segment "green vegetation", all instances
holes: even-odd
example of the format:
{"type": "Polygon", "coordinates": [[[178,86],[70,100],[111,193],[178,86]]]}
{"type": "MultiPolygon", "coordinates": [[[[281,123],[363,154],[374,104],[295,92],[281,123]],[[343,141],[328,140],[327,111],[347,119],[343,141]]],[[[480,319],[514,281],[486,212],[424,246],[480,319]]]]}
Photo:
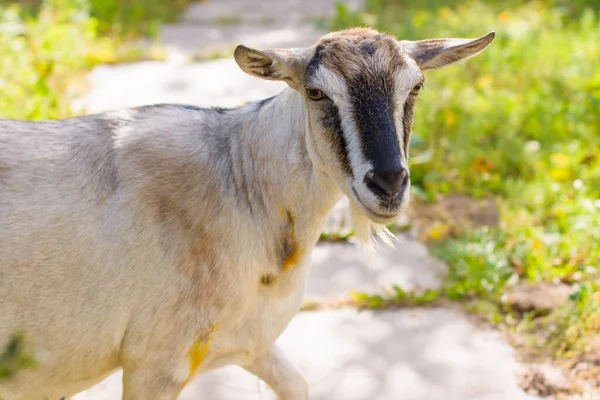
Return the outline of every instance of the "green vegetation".
{"type": "Polygon", "coordinates": [[[426,290],[418,294],[407,292],[398,286],[393,286],[392,290],[387,291],[383,294],[377,293],[351,292],[350,295],[354,306],[361,308],[376,308],[409,307],[430,305],[434,304],[439,298],[441,293],[437,290],[426,290]]]}
{"type": "Polygon", "coordinates": [[[144,48],[131,44],[130,38],[151,33],[158,22],[171,20],[185,4],[183,0],[172,2],[154,2],[147,0],[128,1],[126,5],[116,1],[52,0],[14,3],[0,0],[0,118],[29,119],[33,120],[65,118],[73,115],[78,111],[72,109],[73,102],[85,88],[85,73],[98,63],[112,63],[150,58],[162,58],[161,52],[153,47],[144,48]]]}
{"type": "MultiPolygon", "coordinates": [[[[332,24],[334,29],[366,24],[404,39],[418,39],[438,37],[478,37],[494,29],[497,33],[496,41],[485,52],[465,64],[427,73],[425,88],[419,101],[411,150],[412,179],[418,193],[430,203],[450,194],[460,194],[476,198],[496,196],[501,219],[499,225],[468,229],[457,234],[439,229],[430,236],[435,253],[449,264],[450,271],[444,295],[452,299],[495,304],[494,310],[501,309],[501,295],[515,284],[559,280],[574,286],[575,293],[568,305],[544,318],[556,327],[549,337],[564,356],[582,352],[588,340],[600,332],[600,145],[600,20],[596,1],[443,1],[370,0],[364,12],[352,12],[340,5],[332,24]]],[[[496,320],[497,311],[490,312],[496,320]]]]}
{"type": "Polygon", "coordinates": [[[15,335],[4,349],[0,353],[0,381],[7,379],[14,375],[17,371],[28,368],[34,367],[36,364],[35,359],[24,350],[24,337],[21,335],[15,335]]]}
{"type": "Polygon", "coordinates": [[[236,16],[221,16],[216,18],[213,22],[215,25],[226,26],[237,25],[241,24],[243,21],[242,17],[236,16]]]}
{"type": "MultiPolygon", "coordinates": [[[[97,30],[100,34],[106,34],[131,37],[146,36],[155,36],[158,32],[159,27],[163,24],[169,22],[174,22],[191,2],[191,0],[173,0],[167,1],[145,0],[68,0],[51,2],[59,8],[76,9],[83,13],[82,18],[90,18],[95,22],[97,30]]],[[[50,3],[46,0],[0,0],[0,7],[6,5],[16,5],[30,16],[35,17],[41,9],[50,3]]]]}
{"type": "Polygon", "coordinates": [[[72,79],[81,71],[89,67],[91,63],[88,57],[90,46],[96,40],[96,30],[93,21],[86,16],[84,10],[74,7],[63,7],[57,0],[44,3],[35,19],[18,6],[3,7],[0,12],[0,117],[5,118],[32,119],[53,119],[71,115],[70,105],[75,96],[77,82],[72,79]]]}
{"type": "Polygon", "coordinates": [[[167,1],[147,0],[90,0],[91,11],[91,16],[95,18],[99,21],[98,27],[101,33],[115,33],[123,35],[135,36],[142,35],[155,36],[158,32],[158,28],[163,24],[167,22],[174,22],[192,1],[190,0],[171,0],[167,1]]]}

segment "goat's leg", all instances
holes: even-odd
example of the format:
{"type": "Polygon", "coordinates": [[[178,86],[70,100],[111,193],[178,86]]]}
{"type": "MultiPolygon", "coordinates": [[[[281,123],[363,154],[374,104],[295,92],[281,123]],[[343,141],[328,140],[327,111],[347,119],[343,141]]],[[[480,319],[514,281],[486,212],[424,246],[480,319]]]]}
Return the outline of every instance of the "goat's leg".
{"type": "Polygon", "coordinates": [[[134,369],[128,369],[124,368],[123,375],[123,395],[122,400],[176,400],[184,386],[184,381],[177,379],[173,376],[173,372],[157,366],[153,367],[151,366],[145,367],[141,366],[134,369]]]}
{"type": "Polygon", "coordinates": [[[180,346],[178,339],[173,339],[174,342],[158,344],[152,349],[148,348],[147,343],[137,347],[135,343],[129,343],[129,347],[125,348],[122,354],[123,380],[123,393],[122,400],[176,400],[187,382],[190,369],[190,362],[186,355],[184,346],[180,346]]]}
{"type": "Polygon", "coordinates": [[[308,400],[308,385],[306,381],[299,371],[290,363],[279,348],[274,344],[269,351],[255,359],[252,363],[242,367],[264,381],[275,391],[280,400],[308,400]]]}

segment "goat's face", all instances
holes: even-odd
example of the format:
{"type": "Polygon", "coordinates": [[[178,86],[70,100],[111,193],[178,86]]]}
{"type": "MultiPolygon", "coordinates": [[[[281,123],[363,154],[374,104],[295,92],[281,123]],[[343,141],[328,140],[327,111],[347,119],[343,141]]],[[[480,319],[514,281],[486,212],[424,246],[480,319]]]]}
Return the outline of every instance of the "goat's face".
{"type": "Polygon", "coordinates": [[[373,222],[386,223],[394,220],[408,201],[410,181],[408,162],[408,150],[413,120],[413,111],[424,80],[422,70],[437,68],[477,54],[490,44],[494,37],[493,32],[478,39],[445,39],[414,41],[399,41],[392,37],[373,30],[360,28],[327,34],[309,49],[259,51],[240,46],[235,51],[236,61],[245,72],[267,79],[284,80],[304,97],[309,149],[314,161],[337,185],[373,222]]]}

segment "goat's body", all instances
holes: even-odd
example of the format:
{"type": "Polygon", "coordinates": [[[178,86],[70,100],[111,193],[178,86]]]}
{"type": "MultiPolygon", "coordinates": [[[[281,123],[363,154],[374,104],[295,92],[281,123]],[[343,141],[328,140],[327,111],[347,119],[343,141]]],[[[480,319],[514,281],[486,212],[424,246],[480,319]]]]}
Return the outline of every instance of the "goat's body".
{"type": "Polygon", "coordinates": [[[304,379],[273,343],[299,308],[306,284],[308,261],[327,213],[343,193],[349,198],[356,235],[368,245],[373,235],[387,233],[383,224],[392,223],[409,201],[408,147],[417,95],[423,84],[422,69],[438,68],[481,52],[494,38],[493,32],[478,39],[440,39],[404,42],[369,29],[359,28],[328,34],[308,49],[259,51],[238,45],[233,56],[243,71],[260,78],[284,81],[291,87],[278,96],[232,110],[160,105],[57,122],[34,123],[0,120],[0,347],[15,333],[24,332],[39,358],[39,367],[21,371],[0,386],[1,400],[56,400],[86,388],[118,368],[123,367],[123,400],[173,400],[194,374],[228,364],[238,364],[266,382],[282,400],[308,400],[308,388],[304,379]]]}
{"type": "Polygon", "coordinates": [[[306,280],[308,259],[324,218],[340,194],[330,183],[318,182],[306,149],[300,99],[289,89],[273,101],[256,103],[234,110],[205,110],[184,106],[151,106],[113,114],[104,114],[62,121],[37,123],[0,120],[0,345],[7,343],[12,334],[23,331],[40,358],[40,367],[19,372],[9,383],[0,383],[0,398],[5,399],[58,399],[79,392],[121,367],[154,361],[173,363],[167,370],[181,381],[188,381],[193,374],[231,363],[244,365],[268,350],[300,306],[306,280]]]}

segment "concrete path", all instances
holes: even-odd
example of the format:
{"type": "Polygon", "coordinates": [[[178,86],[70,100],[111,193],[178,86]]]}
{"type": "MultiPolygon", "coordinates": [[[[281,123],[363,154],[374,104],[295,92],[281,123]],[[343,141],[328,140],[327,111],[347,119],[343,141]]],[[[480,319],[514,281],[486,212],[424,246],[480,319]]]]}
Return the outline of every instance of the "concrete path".
{"type": "MultiPolygon", "coordinates": [[[[163,43],[169,50],[198,55],[207,54],[207,51],[227,49],[238,44],[263,48],[282,48],[308,46],[323,34],[317,28],[315,22],[333,16],[335,0],[262,0],[258,1],[238,0],[214,0],[203,3],[192,5],[179,24],[164,27],[161,37],[163,43]]],[[[344,0],[339,2],[353,8],[361,7],[364,0],[344,0]]]]}
{"type": "MultiPolygon", "coordinates": [[[[478,328],[456,311],[445,309],[407,309],[391,311],[358,311],[346,309],[302,313],[293,320],[279,340],[280,345],[309,380],[312,400],[413,400],[424,399],[467,400],[515,400],[526,397],[516,385],[517,366],[510,347],[503,342],[497,333],[478,328]]],[[[97,67],[90,75],[90,90],[85,102],[89,113],[159,102],[187,103],[203,106],[234,106],[247,101],[268,97],[281,91],[287,85],[253,78],[242,73],[231,58],[195,63],[188,60],[208,51],[230,51],[239,43],[262,48],[307,46],[321,34],[312,22],[331,14],[336,0],[214,0],[193,5],[180,24],[165,27],[161,37],[169,52],[167,62],[145,62],[123,65],[97,67]]],[[[408,235],[402,235],[396,249],[383,249],[377,261],[362,253],[358,246],[344,243],[322,243],[314,250],[307,299],[327,300],[345,298],[350,290],[378,291],[396,284],[407,290],[439,287],[446,268],[442,263],[432,258],[425,247],[408,235]]],[[[236,367],[229,367],[196,378],[181,394],[183,400],[274,399],[273,394],[254,377],[236,367]]],[[[77,396],[76,400],[115,400],[121,397],[121,374],[117,373],[92,389],[77,396]]],[[[330,232],[347,228],[348,222],[347,207],[343,201],[336,207],[325,228],[330,232]]],[[[352,6],[360,6],[360,1],[344,1],[352,6]]]]}
{"type": "MultiPolygon", "coordinates": [[[[502,343],[496,333],[478,330],[457,313],[441,309],[417,309],[409,310],[373,312],[359,312],[352,310],[328,311],[302,313],[294,319],[278,342],[292,360],[306,376],[311,388],[310,400],[381,400],[515,400],[528,398],[517,388],[514,374],[516,367],[510,347],[502,343]]],[[[276,399],[271,391],[259,385],[256,378],[237,367],[228,367],[196,378],[182,393],[180,400],[243,400],[276,399]]],[[[121,393],[121,374],[116,374],[88,393],[77,396],[75,400],[95,400],[118,399],[121,393]]]]}

